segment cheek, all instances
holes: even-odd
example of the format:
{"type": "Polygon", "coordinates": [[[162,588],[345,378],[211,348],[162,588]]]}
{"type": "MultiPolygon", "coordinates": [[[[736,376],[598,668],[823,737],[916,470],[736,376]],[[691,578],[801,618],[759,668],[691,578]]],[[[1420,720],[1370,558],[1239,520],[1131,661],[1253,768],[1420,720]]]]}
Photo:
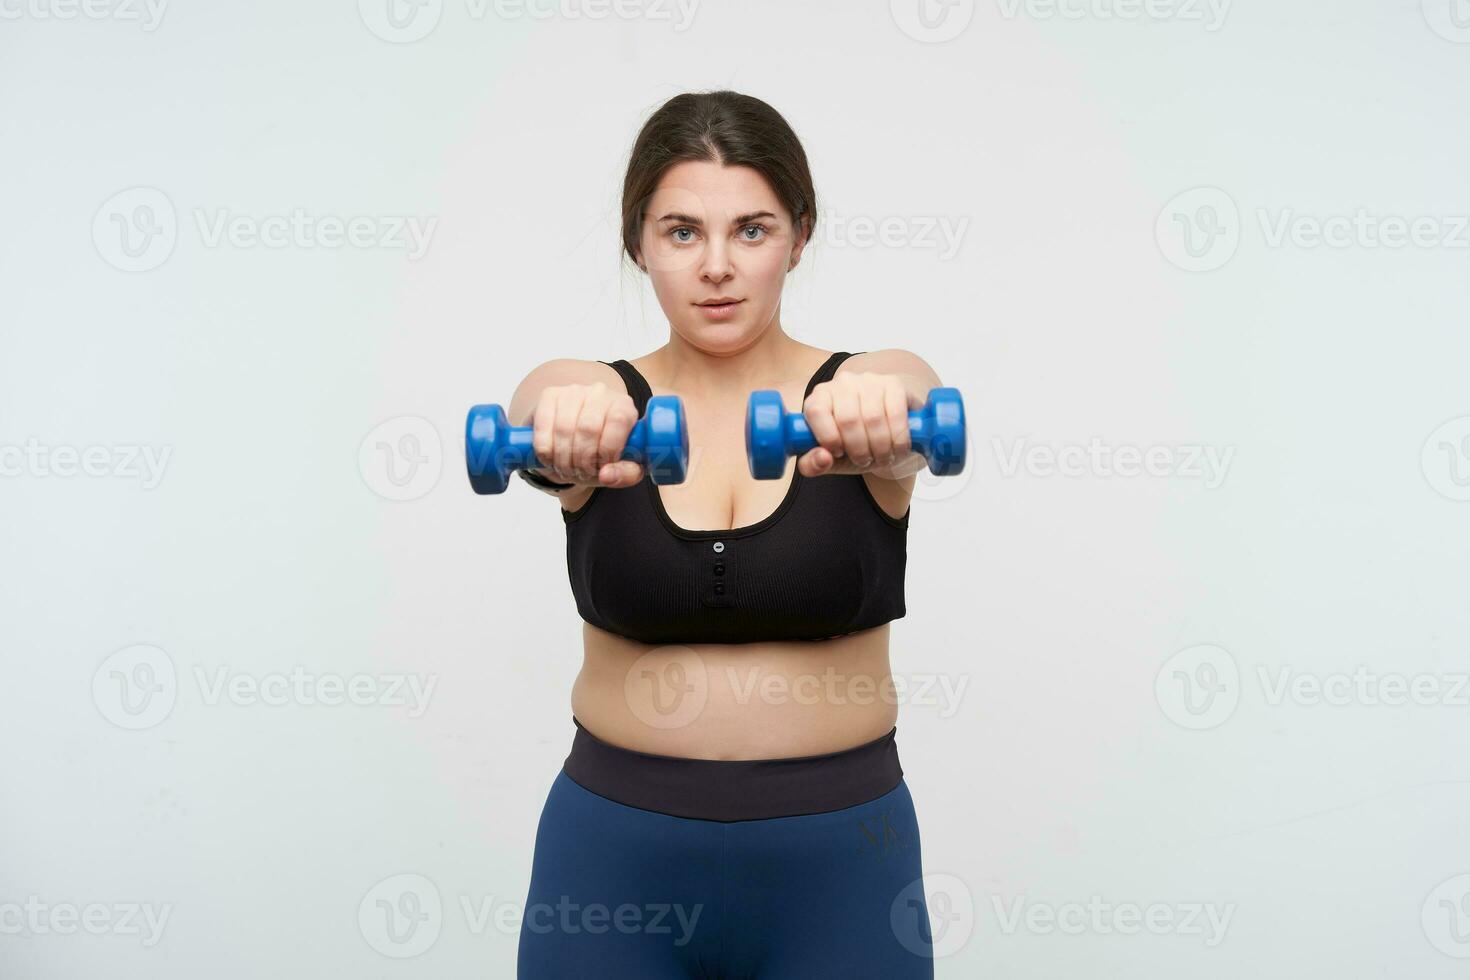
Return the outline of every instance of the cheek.
{"type": "Polygon", "coordinates": [[[748,277],[753,287],[760,292],[772,298],[778,298],[784,286],[789,258],[789,250],[782,248],[762,249],[752,255],[746,266],[748,277]]]}

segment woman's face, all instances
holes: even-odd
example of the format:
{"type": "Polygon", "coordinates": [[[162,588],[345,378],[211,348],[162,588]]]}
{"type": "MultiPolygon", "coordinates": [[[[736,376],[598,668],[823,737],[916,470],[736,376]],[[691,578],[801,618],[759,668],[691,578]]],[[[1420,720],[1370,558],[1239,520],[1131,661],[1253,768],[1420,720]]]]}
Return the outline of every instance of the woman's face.
{"type": "Polygon", "coordinates": [[[785,276],[797,265],[803,246],[789,214],[759,172],[747,166],[728,166],[706,161],[684,161],[666,171],[644,211],[640,257],[673,330],[694,346],[709,352],[736,352],[752,345],[777,318],[785,276]],[[711,300],[734,300],[724,305],[709,305],[711,300]]]}

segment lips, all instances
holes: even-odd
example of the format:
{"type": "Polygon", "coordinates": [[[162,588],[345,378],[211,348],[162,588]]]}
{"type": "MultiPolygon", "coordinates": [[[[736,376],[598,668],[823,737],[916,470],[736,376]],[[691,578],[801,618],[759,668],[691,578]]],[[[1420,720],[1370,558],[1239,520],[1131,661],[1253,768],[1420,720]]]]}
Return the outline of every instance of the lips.
{"type": "Polygon", "coordinates": [[[715,300],[695,304],[705,318],[711,321],[727,321],[734,317],[743,300],[735,300],[722,297],[715,300]]]}

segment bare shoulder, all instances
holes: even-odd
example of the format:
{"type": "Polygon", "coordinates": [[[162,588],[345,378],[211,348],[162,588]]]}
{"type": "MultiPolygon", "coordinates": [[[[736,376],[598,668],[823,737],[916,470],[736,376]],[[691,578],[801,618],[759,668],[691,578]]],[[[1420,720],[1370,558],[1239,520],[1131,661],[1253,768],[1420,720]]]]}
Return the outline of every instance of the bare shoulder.
{"type": "Polygon", "coordinates": [[[545,387],[555,385],[604,383],[622,385],[621,377],[613,367],[598,360],[559,358],[539,364],[529,372],[521,383],[521,387],[545,387]]]}
{"type": "Polygon", "coordinates": [[[619,373],[609,365],[597,360],[560,358],[543,362],[532,369],[518,385],[511,399],[507,414],[513,423],[522,424],[534,411],[542,390],[549,387],[568,385],[591,385],[600,382],[619,393],[627,389],[619,373]]]}
{"type": "Polygon", "coordinates": [[[855,354],[842,362],[836,373],[848,373],[869,372],[883,374],[902,374],[920,378],[930,387],[942,387],[942,383],[936,371],[920,356],[910,351],[901,349],[883,349],[855,354]]]}

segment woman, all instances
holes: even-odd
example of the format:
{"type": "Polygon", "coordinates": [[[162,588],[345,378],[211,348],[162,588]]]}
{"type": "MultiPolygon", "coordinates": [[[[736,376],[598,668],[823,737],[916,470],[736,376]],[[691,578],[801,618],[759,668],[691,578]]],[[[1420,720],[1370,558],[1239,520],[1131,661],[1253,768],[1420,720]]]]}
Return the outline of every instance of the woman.
{"type": "Polygon", "coordinates": [[[557,360],[538,366],[516,389],[508,415],[513,424],[533,426],[535,453],[550,465],[521,477],[559,498],[568,539],[569,576],[583,626],[584,662],[571,694],[574,740],[541,816],[518,953],[521,978],[932,978],[916,814],[898,762],[887,623],[903,615],[908,503],[923,457],[911,452],[906,415],[943,383],[923,360],[907,351],[828,352],[789,337],[780,317],[782,287],[814,231],[816,199],[804,151],[783,117],[760,99],[724,91],[676,96],[649,118],[634,144],[623,190],[623,247],[648,276],[671,327],[668,344],[635,361],[557,360]],[[790,411],[800,407],[820,445],[798,458],[789,480],[754,481],[747,470],[743,416],[751,390],[777,388],[790,411]],[[619,453],[652,394],[678,394],[685,408],[692,453],[686,482],[659,488],[619,453]]]}

